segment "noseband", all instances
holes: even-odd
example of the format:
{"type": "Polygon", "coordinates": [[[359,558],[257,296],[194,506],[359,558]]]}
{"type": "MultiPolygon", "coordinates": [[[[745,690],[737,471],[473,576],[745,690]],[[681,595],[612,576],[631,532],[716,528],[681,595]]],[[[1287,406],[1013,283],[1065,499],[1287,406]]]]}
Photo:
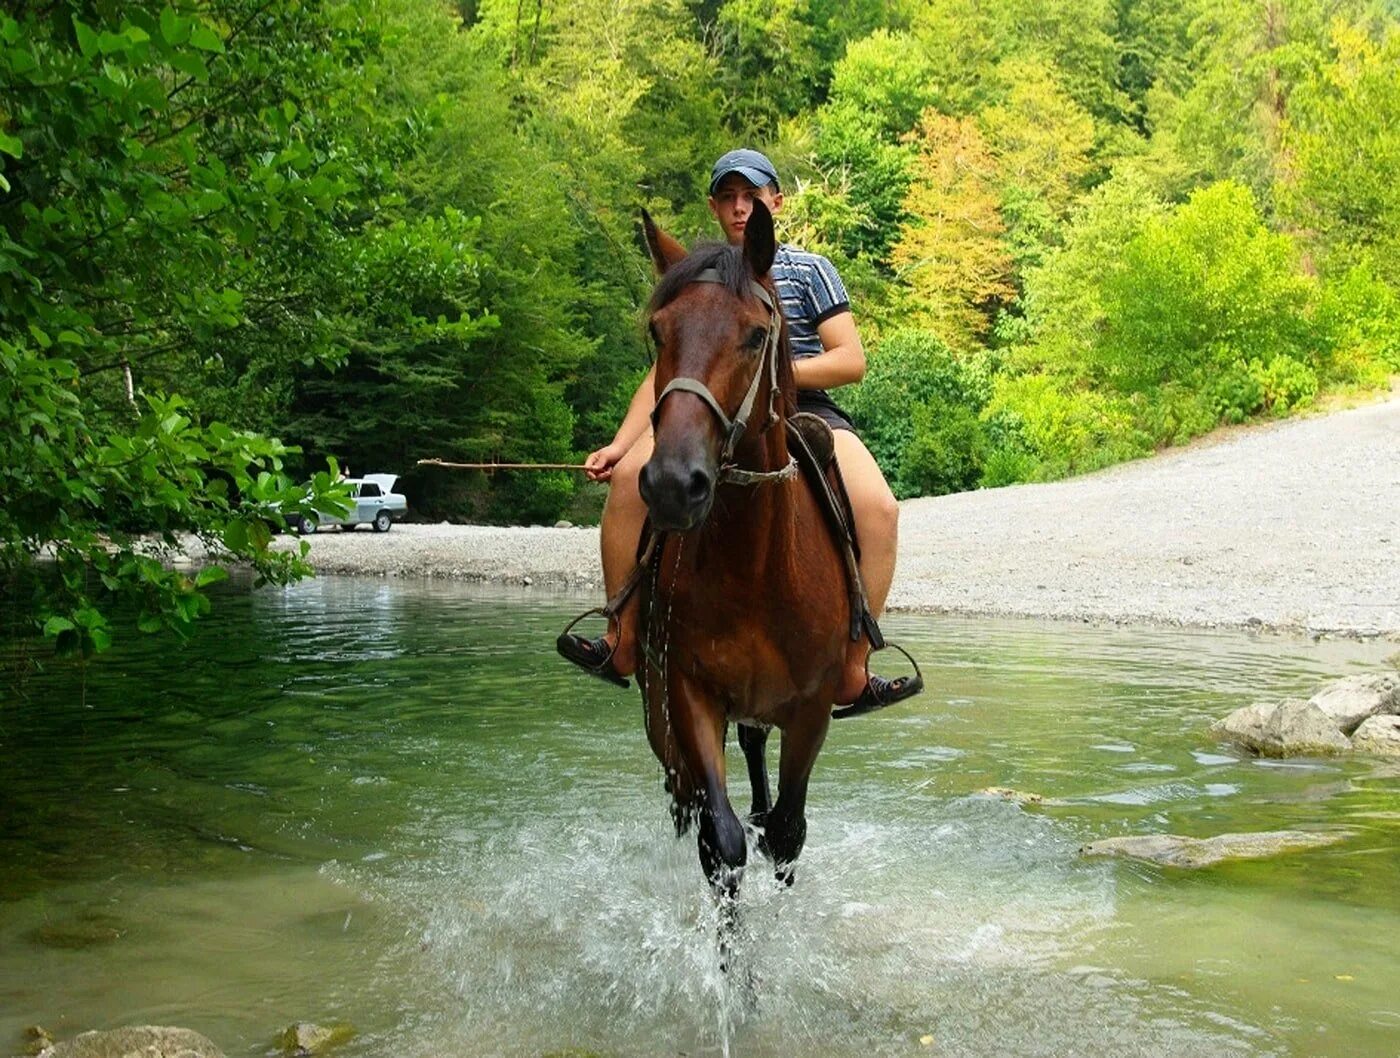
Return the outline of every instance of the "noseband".
{"type": "MultiPolygon", "coordinates": [[[[759,283],[749,279],[750,292],[768,308],[770,318],[760,361],[738,410],[731,420],[707,386],[697,379],[681,375],[672,379],[659,396],[651,413],[652,426],[656,427],[662,403],[672,392],[683,391],[699,397],[719,421],[724,441],[719,460],[719,482],[751,485],[790,479],[797,474],[796,460],[790,456],[787,465],[778,470],[762,471],[742,469],[732,462],[735,449],[747,429],[766,366],[770,382],[769,407],[766,428],[778,423],[777,401],[780,395],[778,380],[778,361],[782,316],[769,291],[759,283]]],[[[707,268],[697,273],[690,281],[728,285],[715,268],[707,268]]]]}

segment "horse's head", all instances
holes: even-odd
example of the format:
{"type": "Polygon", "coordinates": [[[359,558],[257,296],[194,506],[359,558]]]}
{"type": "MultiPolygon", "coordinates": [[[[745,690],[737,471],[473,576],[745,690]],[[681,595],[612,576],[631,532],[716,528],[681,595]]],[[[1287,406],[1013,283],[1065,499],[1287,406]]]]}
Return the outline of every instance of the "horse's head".
{"type": "Polygon", "coordinates": [[[704,244],[689,253],[642,214],[648,245],[661,277],[649,305],[649,328],[657,353],[653,456],[641,471],[640,490],[656,529],[686,531],[700,525],[708,515],[722,471],[770,424],[783,388],[790,385],[791,366],[781,342],[782,310],[767,278],[777,252],[772,217],[762,202],[755,202],[742,245],[704,244]]]}

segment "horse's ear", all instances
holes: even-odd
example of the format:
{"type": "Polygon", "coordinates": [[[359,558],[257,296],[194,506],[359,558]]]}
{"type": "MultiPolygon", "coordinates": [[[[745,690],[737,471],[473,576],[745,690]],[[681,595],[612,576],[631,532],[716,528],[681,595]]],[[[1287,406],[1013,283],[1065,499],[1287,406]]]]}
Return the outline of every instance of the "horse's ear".
{"type": "Polygon", "coordinates": [[[762,199],[754,198],[752,211],[744,228],[744,257],[755,278],[762,278],[768,274],[773,264],[777,249],[772,214],[762,199]]]}
{"type": "Polygon", "coordinates": [[[641,214],[646,241],[658,274],[664,274],[670,266],[687,256],[687,252],[681,244],[656,226],[647,210],[642,209],[641,214]]]}

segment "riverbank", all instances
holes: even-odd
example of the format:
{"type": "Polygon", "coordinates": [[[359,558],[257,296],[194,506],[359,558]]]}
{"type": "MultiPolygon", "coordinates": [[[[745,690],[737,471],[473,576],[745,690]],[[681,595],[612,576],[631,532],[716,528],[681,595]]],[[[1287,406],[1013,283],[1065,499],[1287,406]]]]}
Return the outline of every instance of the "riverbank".
{"type": "MultiPolygon", "coordinates": [[[[1383,402],[1324,415],[1228,431],[1202,442],[1076,479],[908,501],[902,504],[899,564],[889,606],[904,611],[1213,627],[1254,627],[1311,633],[1400,638],[1400,394],[1383,402]]],[[[452,578],[601,594],[596,528],[493,527],[441,525],[398,525],[389,533],[323,531],[312,536],[312,559],[321,574],[452,578]]]]}

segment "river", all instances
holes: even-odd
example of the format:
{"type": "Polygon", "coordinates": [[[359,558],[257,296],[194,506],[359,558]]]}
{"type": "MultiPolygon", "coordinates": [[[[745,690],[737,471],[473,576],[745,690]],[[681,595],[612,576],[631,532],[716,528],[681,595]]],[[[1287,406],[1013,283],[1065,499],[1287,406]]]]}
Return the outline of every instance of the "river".
{"type": "MultiPolygon", "coordinates": [[[[553,654],[553,639],[578,600],[441,583],[327,578],[284,589],[228,589],[190,645],[133,635],[87,666],[49,661],[22,677],[11,659],[0,723],[0,1039],[17,1051],[22,1027],[37,1022],[58,1037],[119,1024],[178,1024],[205,1032],[231,1055],[261,1055],[288,1022],[352,1023],[346,1058],[494,1055],[1300,1055],[1343,1058],[1400,1054],[1400,769],[1362,760],[1260,762],[1209,742],[1209,721],[1250,700],[1309,693],[1320,680],[1373,669],[1395,644],[1076,624],[893,616],[886,628],[921,660],[930,691],[884,714],[835,725],[813,778],[807,845],[793,890],[783,892],[759,864],[746,875],[735,973],[719,973],[711,910],[691,838],[675,841],[635,695],[579,676],[553,654]],[[1085,841],[1128,833],[1210,834],[1289,827],[1345,828],[1352,836],[1332,847],[1190,872],[1078,856],[1085,841]],[[1030,808],[976,793],[990,785],[1039,793],[1056,803],[1030,808]]],[[[737,747],[730,749],[735,803],[748,804],[737,747]]]]}

